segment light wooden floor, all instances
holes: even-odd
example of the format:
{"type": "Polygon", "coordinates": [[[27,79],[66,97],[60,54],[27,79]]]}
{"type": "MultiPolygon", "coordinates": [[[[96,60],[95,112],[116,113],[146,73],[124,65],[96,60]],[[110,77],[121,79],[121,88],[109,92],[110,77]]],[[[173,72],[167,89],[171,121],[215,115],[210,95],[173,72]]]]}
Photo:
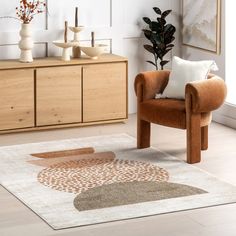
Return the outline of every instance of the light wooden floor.
{"type": "MultiPolygon", "coordinates": [[[[167,236],[236,236],[236,204],[215,207],[175,213],[130,220],[103,224],[58,231],[53,230],[13,196],[0,186],[0,236],[47,236],[59,235],[68,236],[92,236],[90,235],[99,236],[150,236],[154,235],[167,236]]],[[[221,179],[236,185],[236,130],[231,129],[215,123],[211,125],[209,137],[209,150],[202,154],[202,163],[195,165],[215,175],[221,179]]],[[[6,135],[0,136],[0,146],[32,142],[38,142],[50,140],[54,140],[115,133],[127,133],[133,136],[136,136],[136,120],[135,115],[132,115],[126,124],[117,124],[79,128],[48,131],[6,135]]],[[[181,130],[172,129],[155,125],[152,130],[152,145],[181,159],[185,159],[185,132],[181,130]]]]}

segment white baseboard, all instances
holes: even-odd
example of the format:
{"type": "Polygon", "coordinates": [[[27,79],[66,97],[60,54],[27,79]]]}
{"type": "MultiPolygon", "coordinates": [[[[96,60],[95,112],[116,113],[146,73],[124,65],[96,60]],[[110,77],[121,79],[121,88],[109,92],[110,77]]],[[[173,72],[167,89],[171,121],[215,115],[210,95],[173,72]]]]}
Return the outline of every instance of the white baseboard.
{"type": "Polygon", "coordinates": [[[229,104],[226,103],[218,110],[214,112],[213,113],[213,120],[218,123],[225,125],[232,128],[236,129],[236,106],[229,104]]]}

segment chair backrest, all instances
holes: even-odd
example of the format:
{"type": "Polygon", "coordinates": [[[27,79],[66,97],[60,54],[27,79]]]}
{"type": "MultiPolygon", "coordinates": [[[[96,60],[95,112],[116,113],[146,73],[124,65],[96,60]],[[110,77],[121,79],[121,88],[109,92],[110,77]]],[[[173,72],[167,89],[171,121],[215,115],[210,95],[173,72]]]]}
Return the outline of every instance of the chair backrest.
{"type": "Polygon", "coordinates": [[[208,79],[210,79],[214,77],[218,78],[222,78],[214,74],[210,73],[209,72],[207,80],[208,79]]]}

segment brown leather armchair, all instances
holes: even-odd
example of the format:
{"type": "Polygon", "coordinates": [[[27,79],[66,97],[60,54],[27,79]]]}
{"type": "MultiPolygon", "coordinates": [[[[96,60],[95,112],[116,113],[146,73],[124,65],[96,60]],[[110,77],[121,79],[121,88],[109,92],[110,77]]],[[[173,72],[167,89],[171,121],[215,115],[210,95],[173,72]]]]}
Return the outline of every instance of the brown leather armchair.
{"type": "Polygon", "coordinates": [[[135,80],[135,90],[137,97],[137,145],[138,149],[150,147],[150,123],[153,123],[165,126],[187,130],[187,162],[191,164],[201,162],[201,150],[207,150],[208,146],[208,125],[210,124],[212,116],[210,112],[220,107],[224,102],[227,92],[225,82],[220,78],[212,74],[209,75],[207,80],[188,83],[185,89],[185,100],[171,99],[155,99],[155,94],[163,92],[168,83],[170,71],[151,71],[149,72],[140,73],[135,80]]]}

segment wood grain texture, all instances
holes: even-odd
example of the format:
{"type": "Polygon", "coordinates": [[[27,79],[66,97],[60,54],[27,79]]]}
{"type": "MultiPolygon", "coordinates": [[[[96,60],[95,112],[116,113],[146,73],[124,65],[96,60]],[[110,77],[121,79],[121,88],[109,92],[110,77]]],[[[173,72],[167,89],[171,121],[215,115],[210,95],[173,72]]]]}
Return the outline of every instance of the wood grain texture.
{"type": "Polygon", "coordinates": [[[37,69],[36,96],[36,105],[37,113],[36,122],[37,126],[41,126],[59,124],[73,123],[77,123],[81,122],[82,111],[81,110],[81,66],[70,66],[68,67],[47,68],[37,69]]]}
{"type": "MultiPolygon", "coordinates": [[[[44,58],[36,60],[32,63],[20,63],[14,60],[0,61],[0,80],[5,86],[1,86],[4,91],[2,99],[8,96],[8,86],[12,86],[3,79],[8,76],[15,78],[14,83],[21,83],[20,79],[26,79],[29,72],[32,84],[20,85],[19,93],[26,92],[30,89],[31,93],[27,95],[27,102],[16,97],[19,106],[32,106],[30,111],[26,111],[32,115],[30,122],[23,123],[24,118],[19,118],[17,122],[13,119],[17,118],[16,114],[10,118],[14,120],[9,120],[7,116],[11,116],[12,111],[2,110],[2,119],[3,127],[0,122],[0,134],[25,131],[39,130],[78,126],[84,126],[96,124],[120,122],[126,121],[128,112],[127,97],[128,97],[127,78],[128,62],[126,58],[110,54],[106,54],[101,56],[98,60],[92,60],[87,58],[77,59],[65,63],[57,58],[44,58]],[[82,82],[83,76],[88,77],[87,81],[84,88],[82,82]],[[20,74],[16,78],[15,76],[19,71],[24,71],[25,74],[20,74]],[[87,86],[84,97],[82,94],[84,89],[87,86]],[[13,125],[4,124],[8,121],[13,125]],[[82,101],[87,95],[87,101],[82,101]],[[84,113],[84,120],[82,120],[82,113],[84,113]],[[85,73],[82,76],[82,67],[85,73]],[[14,124],[18,122],[22,124],[14,124]]],[[[9,95],[14,94],[18,88],[14,85],[13,91],[9,95]]]]}
{"type": "Polygon", "coordinates": [[[0,134],[9,134],[27,132],[38,131],[53,130],[59,129],[57,130],[63,129],[70,128],[96,126],[100,125],[101,126],[107,124],[119,123],[123,123],[127,122],[128,119],[114,119],[116,120],[99,121],[84,123],[63,124],[52,125],[48,126],[43,126],[27,128],[23,128],[4,130],[0,130],[0,134]]]}
{"type": "Polygon", "coordinates": [[[0,70],[11,69],[16,69],[35,68],[50,67],[61,66],[80,65],[95,64],[106,63],[119,62],[126,61],[128,60],[124,57],[119,56],[111,54],[103,54],[96,60],[92,60],[84,55],[82,58],[77,59],[73,59],[70,61],[62,61],[60,57],[50,57],[46,58],[36,59],[31,63],[20,63],[19,61],[15,60],[4,60],[0,61],[0,70]]]}
{"type": "Polygon", "coordinates": [[[83,122],[104,121],[102,120],[119,119],[126,118],[127,116],[127,73],[126,62],[121,63],[105,64],[101,65],[85,66],[83,68],[83,122]]]}
{"type": "Polygon", "coordinates": [[[27,70],[1,71],[0,72],[0,129],[2,130],[32,127],[34,126],[34,72],[31,68],[27,70]]]}

